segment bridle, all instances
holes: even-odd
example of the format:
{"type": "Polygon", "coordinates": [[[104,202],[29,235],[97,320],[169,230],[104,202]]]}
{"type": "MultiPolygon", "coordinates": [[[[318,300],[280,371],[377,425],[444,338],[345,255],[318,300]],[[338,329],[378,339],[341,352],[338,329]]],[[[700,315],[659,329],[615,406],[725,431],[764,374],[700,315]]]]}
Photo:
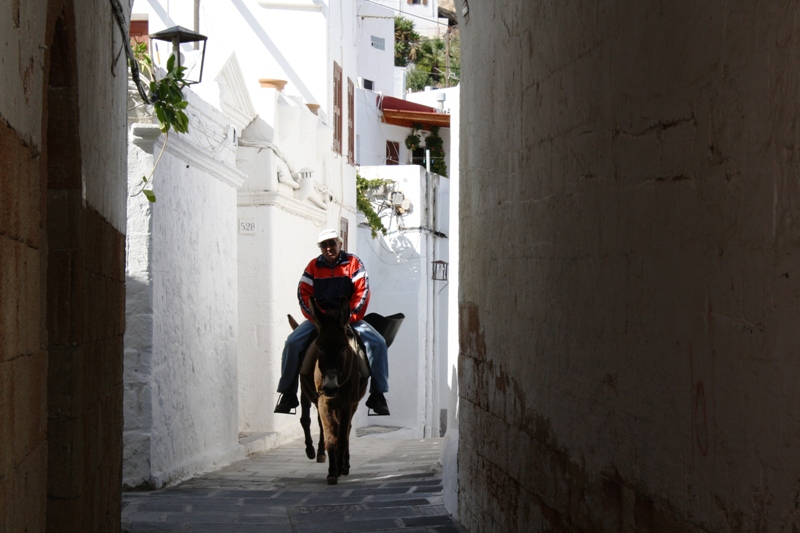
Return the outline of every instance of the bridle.
{"type": "MultiPolygon", "coordinates": [[[[337,384],[340,388],[346,384],[352,376],[353,372],[353,366],[358,355],[353,346],[353,342],[355,342],[357,348],[357,340],[353,337],[351,342],[351,338],[346,335],[347,339],[346,347],[344,350],[345,352],[348,348],[352,352],[350,358],[350,363],[348,373],[347,371],[345,380],[337,384]]],[[[320,391],[317,391],[318,394],[321,394],[320,391]]],[[[337,370],[337,375],[340,375],[338,371],[337,370]]],[[[355,332],[352,333],[355,335],[355,332]]]]}

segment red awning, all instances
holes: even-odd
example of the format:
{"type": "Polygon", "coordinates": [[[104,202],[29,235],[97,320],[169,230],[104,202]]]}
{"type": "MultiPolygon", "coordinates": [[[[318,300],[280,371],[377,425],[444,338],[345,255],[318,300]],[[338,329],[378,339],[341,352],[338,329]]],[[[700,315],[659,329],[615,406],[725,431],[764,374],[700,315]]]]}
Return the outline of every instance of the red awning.
{"type": "Polygon", "coordinates": [[[388,96],[384,96],[378,100],[380,108],[383,114],[383,119],[385,123],[410,128],[416,123],[422,125],[422,129],[428,130],[431,126],[450,127],[450,114],[437,112],[435,108],[412,102],[388,96]]]}

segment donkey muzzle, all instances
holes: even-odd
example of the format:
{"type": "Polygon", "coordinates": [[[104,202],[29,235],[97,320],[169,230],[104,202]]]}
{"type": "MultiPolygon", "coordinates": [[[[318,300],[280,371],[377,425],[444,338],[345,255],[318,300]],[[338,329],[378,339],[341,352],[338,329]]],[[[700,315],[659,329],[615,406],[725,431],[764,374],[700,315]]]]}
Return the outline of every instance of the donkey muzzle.
{"type": "Polygon", "coordinates": [[[323,392],[326,396],[331,397],[335,396],[339,388],[338,379],[336,375],[327,375],[323,377],[322,384],[322,388],[323,392]]]}

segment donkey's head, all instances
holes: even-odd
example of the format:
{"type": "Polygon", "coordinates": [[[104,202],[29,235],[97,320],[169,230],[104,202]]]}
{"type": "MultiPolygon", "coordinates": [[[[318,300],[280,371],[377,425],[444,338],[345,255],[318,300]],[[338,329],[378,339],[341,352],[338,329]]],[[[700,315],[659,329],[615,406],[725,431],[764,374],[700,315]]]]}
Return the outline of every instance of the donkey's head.
{"type": "Polygon", "coordinates": [[[311,309],[312,319],[318,330],[318,335],[315,342],[318,350],[318,366],[321,377],[321,382],[317,379],[317,391],[329,397],[335,396],[340,386],[346,382],[353,369],[353,348],[347,331],[350,315],[349,300],[342,296],[337,307],[322,312],[312,298],[311,303],[311,309]]]}

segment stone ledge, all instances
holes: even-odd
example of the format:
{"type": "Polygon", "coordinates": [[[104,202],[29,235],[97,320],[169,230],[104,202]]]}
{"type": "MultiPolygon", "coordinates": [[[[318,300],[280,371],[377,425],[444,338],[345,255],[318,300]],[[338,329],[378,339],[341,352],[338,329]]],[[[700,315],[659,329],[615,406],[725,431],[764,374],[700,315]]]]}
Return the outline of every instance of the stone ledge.
{"type": "Polygon", "coordinates": [[[298,416],[296,427],[292,429],[269,432],[239,432],[239,446],[245,457],[253,454],[270,450],[303,436],[302,429],[300,425],[298,416]]]}

